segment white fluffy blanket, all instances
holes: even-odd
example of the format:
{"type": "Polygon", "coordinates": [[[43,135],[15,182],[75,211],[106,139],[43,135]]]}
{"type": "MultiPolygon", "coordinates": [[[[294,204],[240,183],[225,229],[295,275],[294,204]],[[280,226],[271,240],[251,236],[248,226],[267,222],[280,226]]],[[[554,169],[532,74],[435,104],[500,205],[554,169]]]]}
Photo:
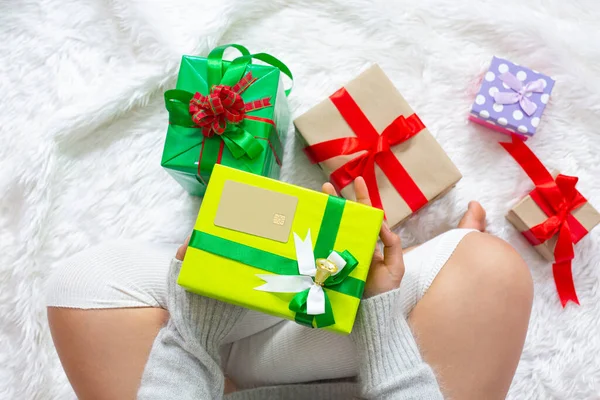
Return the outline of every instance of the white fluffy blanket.
{"type": "MultiPolygon", "coordinates": [[[[509,241],[527,259],[535,280],[535,301],[526,345],[509,397],[515,399],[592,399],[600,394],[600,290],[600,228],[577,245],[574,277],[582,305],[560,308],[549,264],[540,259],[503,217],[511,205],[528,190],[528,179],[496,142],[504,137],[465,122],[480,77],[494,53],[554,76],[557,84],[538,134],[529,144],[548,167],[581,177],[579,189],[600,208],[600,34],[598,30],[600,3],[592,1],[518,0],[463,2],[452,0],[297,0],[231,0],[227,1],[147,0],[22,0],[3,4],[0,19],[0,86],[1,90],[0,145],[0,399],[65,399],[73,396],[53,348],[47,325],[43,296],[44,283],[56,261],[96,243],[115,238],[179,242],[190,232],[200,201],[187,195],[159,166],[167,122],[161,93],[174,85],[181,54],[206,54],[214,45],[233,42],[275,55],[289,64],[297,81],[289,102],[296,117],[375,61],[381,65],[465,175],[451,194],[411,218],[400,231],[406,245],[418,244],[455,225],[470,199],[478,199],[488,210],[489,231],[509,241]]],[[[292,135],[287,143],[282,179],[317,189],[325,178],[305,159],[292,135]]]]}

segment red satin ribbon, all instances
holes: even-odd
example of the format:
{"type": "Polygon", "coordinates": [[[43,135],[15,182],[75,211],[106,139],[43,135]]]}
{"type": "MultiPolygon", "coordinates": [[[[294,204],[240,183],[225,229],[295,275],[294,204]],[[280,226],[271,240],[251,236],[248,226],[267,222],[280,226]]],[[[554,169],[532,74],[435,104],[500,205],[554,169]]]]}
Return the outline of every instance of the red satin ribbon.
{"type": "Polygon", "coordinates": [[[550,173],[535,155],[518,136],[512,134],[512,143],[500,143],[518,163],[537,187],[529,195],[548,217],[545,221],[522,233],[533,246],[543,243],[558,234],[558,238],[554,252],[555,261],[553,265],[553,273],[557,291],[563,307],[570,301],[579,304],[572,276],[571,262],[574,257],[574,250],[573,245],[588,233],[585,227],[570,214],[588,201],[575,188],[578,178],[560,174],[554,179],[550,173]]]}
{"type": "Polygon", "coordinates": [[[367,185],[372,206],[383,209],[383,207],[376,179],[375,164],[379,166],[396,190],[405,201],[413,212],[419,209],[427,203],[427,199],[391,150],[392,147],[405,141],[419,133],[425,127],[417,115],[413,114],[407,118],[400,116],[393,121],[380,135],[370,122],[346,89],[342,88],[332,95],[330,99],[356,136],[330,140],[306,147],[304,151],[313,163],[319,163],[334,157],[365,151],[334,171],[330,176],[330,180],[339,191],[352,182],[359,176],[363,177],[367,185]]]}

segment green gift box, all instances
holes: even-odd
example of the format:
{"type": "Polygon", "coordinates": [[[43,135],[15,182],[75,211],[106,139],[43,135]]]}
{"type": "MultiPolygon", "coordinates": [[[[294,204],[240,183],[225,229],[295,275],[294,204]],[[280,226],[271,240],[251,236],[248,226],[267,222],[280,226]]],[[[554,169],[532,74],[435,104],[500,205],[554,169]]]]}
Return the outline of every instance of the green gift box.
{"type": "Polygon", "coordinates": [[[216,47],[207,57],[183,56],[175,89],[165,92],[165,102],[169,115],[169,124],[161,164],[190,194],[200,196],[204,194],[214,166],[220,164],[248,172],[277,179],[282,165],[283,147],[290,121],[290,115],[286,97],[290,91],[283,88],[282,73],[292,78],[291,71],[280,61],[267,53],[252,54],[243,46],[233,44],[216,47]],[[230,47],[239,50],[243,55],[231,61],[223,60],[224,50],[230,47]],[[269,65],[251,63],[253,59],[259,60],[269,65]]]}

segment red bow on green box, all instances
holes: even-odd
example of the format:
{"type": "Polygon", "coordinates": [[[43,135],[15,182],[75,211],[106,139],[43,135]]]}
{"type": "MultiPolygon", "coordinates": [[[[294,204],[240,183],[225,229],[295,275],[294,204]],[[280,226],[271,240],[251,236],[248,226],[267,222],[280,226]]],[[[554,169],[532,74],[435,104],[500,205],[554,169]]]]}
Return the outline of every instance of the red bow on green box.
{"type": "MultiPolygon", "coordinates": [[[[165,92],[165,101],[170,123],[176,125],[189,128],[198,128],[204,136],[210,138],[216,135],[224,142],[234,158],[238,159],[246,156],[252,159],[258,156],[264,150],[258,140],[246,128],[246,120],[252,120],[261,123],[275,125],[272,120],[255,116],[250,113],[272,105],[269,97],[244,101],[242,94],[256,81],[253,77],[251,72],[245,73],[247,67],[254,58],[276,67],[292,79],[292,74],[285,64],[269,54],[263,53],[251,55],[245,47],[233,44],[214,48],[207,58],[207,81],[210,92],[205,95],[198,92],[194,93],[177,89],[165,92]],[[241,52],[242,56],[235,59],[227,65],[223,60],[224,50],[232,46],[241,52]]],[[[289,94],[290,88],[284,93],[289,94]]]]}

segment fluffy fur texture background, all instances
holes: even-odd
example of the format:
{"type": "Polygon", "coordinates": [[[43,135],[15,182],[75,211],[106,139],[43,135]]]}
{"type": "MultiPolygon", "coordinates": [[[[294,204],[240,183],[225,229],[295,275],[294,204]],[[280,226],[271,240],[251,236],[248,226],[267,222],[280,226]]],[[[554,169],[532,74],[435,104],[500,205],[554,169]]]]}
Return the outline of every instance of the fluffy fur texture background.
{"type": "MultiPolygon", "coordinates": [[[[530,1],[380,0],[233,0],[225,1],[143,0],[21,0],[0,2],[0,84],[2,99],[0,118],[0,257],[0,399],[64,399],[74,397],[55,354],[46,322],[43,294],[45,280],[60,259],[100,242],[116,238],[181,242],[191,229],[200,201],[187,195],[159,166],[167,121],[161,93],[174,86],[181,54],[206,54],[214,45],[233,42],[246,44],[253,52],[266,51],[285,61],[295,73],[296,85],[290,99],[293,116],[299,115],[375,61],[380,64],[465,175],[451,194],[411,218],[400,231],[406,245],[418,244],[455,225],[470,199],[479,199],[488,211],[489,231],[509,241],[528,260],[535,282],[535,300],[528,338],[509,397],[513,399],[597,399],[600,392],[600,365],[596,357],[600,349],[600,228],[577,245],[573,274],[582,305],[560,308],[549,264],[541,259],[503,218],[506,212],[529,187],[528,179],[496,142],[504,137],[465,122],[480,78],[494,53],[553,76],[558,81],[537,135],[529,144],[548,167],[581,177],[579,189],[600,208],[600,34],[598,30],[599,2],[530,1]]],[[[317,168],[308,164],[292,134],[289,138],[282,179],[317,189],[324,179],[317,168]]]]}

